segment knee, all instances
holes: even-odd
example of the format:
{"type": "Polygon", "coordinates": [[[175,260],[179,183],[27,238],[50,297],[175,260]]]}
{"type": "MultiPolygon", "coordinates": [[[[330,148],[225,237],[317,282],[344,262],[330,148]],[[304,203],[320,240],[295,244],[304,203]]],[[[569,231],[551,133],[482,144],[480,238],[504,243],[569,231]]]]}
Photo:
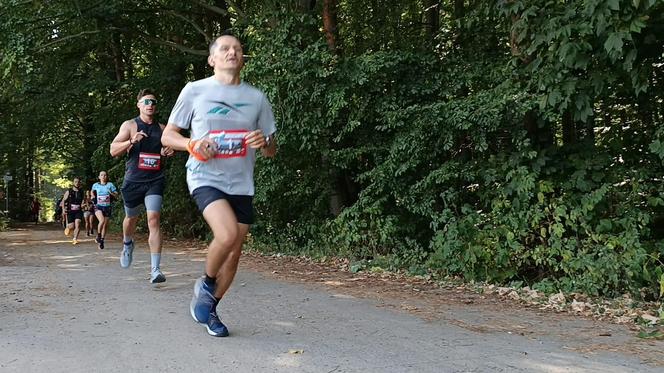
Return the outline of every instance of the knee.
{"type": "Polygon", "coordinates": [[[155,230],[159,229],[160,219],[159,215],[149,215],[147,220],[149,230],[155,230]]]}
{"type": "Polygon", "coordinates": [[[224,233],[224,234],[219,236],[215,236],[214,239],[218,245],[224,248],[224,249],[228,249],[232,248],[236,240],[237,232],[237,230],[231,230],[233,229],[230,230],[224,233]]]}

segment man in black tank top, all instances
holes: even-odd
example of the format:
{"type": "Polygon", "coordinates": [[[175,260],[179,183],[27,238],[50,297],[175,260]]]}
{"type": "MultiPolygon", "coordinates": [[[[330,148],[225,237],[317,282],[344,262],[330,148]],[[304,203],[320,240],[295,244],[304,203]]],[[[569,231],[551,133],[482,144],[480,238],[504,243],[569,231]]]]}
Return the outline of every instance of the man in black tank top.
{"type": "Polygon", "coordinates": [[[65,235],[69,236],[73,227],[74,233],[72,244],[74,245],[78,244],[78,237],[80,230],[80,224],[83,217],[83,212],[82,205],[84,197],[84,192],[81,186],[81,182],[79,177],[75,177],[73,181],[73,186],[64,193],[63,200],[64,210],[66,211],[68,223],[64,231],[65,235]]]}
{"type": "Polygon", "coordinates": [[[139,114],[136,118],[125,121],[120,128],[110,147],[110,152],[113,158],[127,153],[124,181],[121,190],[124,201],[125,213],[123,224],[123,247],[120,257],[120,263],[123,268],[128,268],[132,263],[134,245],[133,237],[141,210],[141,205],[145,205],[149,231],[149,244],[151,260],[151,268],[150,283],[165,282],[165,277],[160,268],[162,245],[160,226],[160,213],[162,202],[165,182],[164,177],[164,157],[173,156],[174,150],[161,146],[161,137],[164,126],[155,119],[157,101],[156,96],[151,90],[143,89],[137,95],[139,114]]]}

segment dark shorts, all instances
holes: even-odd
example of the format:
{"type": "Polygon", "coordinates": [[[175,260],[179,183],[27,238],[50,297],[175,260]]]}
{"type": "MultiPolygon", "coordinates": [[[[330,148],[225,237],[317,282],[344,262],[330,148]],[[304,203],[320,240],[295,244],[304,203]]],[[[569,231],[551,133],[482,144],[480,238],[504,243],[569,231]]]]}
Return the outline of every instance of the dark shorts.
{"type": "Polygon", "coordinates": [[[73,223],[76,220],[83,220],[83,212],[82,210],[79,210],[75,211],[69,211],[67,214],[67,218],[69,223],[73,223]]]}
{"type": "Polygon", "coordinates": [[[111,218],[112,216],[112,207],[110,206],[95,206],[95,213],[98,211],[102,212],[103,216],[107,218],[111,218]]]}
{"type": "Polygon", "coordinates": [[[229,203],[235,214],[237,221],[240,223],[249,225],[253,223],[254,218],[253,209],[253,196],[235,195],[229,195],[213,187],[204,186],[198,188],[193,191],[192,195],[197,205],[199,210],[202,213],[209,204],[217,200],[224,199],[229,203]]]}
{"type": "Polygon", "coordinates": [[[146,196],[151,195],[156,195],[163,196],[165,185],[165,178],[160,179],[148,182],[142,182],[124,181],[121,190],[125,206],[129,208],[134,208],[143,204],[146,196]]]}

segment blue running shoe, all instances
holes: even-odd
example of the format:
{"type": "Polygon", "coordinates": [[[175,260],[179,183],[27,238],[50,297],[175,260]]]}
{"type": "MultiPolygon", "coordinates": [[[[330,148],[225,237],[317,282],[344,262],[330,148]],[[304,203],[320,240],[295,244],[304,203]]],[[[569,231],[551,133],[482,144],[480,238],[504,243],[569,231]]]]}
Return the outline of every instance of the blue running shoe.
{"type": "Polygon", "coordinates": [[[133,239],[129,244],[125,243],[123,243],[123,247],[120,258],[120,263],[122,268],[127,268],[131,265],[133,254],[134,246],[133,239]]]}
{"type": "Polygon", "coordinates": [[[222,323],[218,317],[217,313],[213,310],[210,314],[207,322],[206,327],[209,335],[217,337],[225,337],[229,336],[229,332],[226,326],[222,323]]]}
{"type": "Polygon", "coordinates": [[[161,283],[166,281],[166,279],[164,275],[160,270],[159,268],[152,268],[151,273],[150,279],[150,283],[161,283]]]}
{"type": "Polygon", "coordinates": [[[194,320],[199,323],[207,323],[215,305],[217,302],[213,295],[215,288],[208,285],[204,282],[203,277],[196,280],[194,288],[194,295],[190,304],[190,313],[194,320]]]}

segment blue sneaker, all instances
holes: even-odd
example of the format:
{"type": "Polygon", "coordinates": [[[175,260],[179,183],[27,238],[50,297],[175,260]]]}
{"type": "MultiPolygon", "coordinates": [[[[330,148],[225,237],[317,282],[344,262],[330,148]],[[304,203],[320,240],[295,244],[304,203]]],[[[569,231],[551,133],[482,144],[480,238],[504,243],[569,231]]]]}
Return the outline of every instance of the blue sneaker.
{"type": "Polygon", "coordinates": [[[131,265],[134,247],[134,244],[132,239],[129,244],[123,243],[123,247],[120,258],[120,263],[122,268],[127,268],[131,265]]]}
{"type": "Polygon", "coordinates": [[[229,332],[227,328],[220,320],[215,310],[210,313],[206,326],[209,335],[217,337],[225,337],[229,336],[229,332]]]}
{"type": "Polygon", "coordinates": [[[217,303],[214,297],[214,293],[215,287],[207,285],[202,278],[196,280],[194,288],[194,295],[190,304],[190,313],[194,320],[199,323],[207,323],[215,305],[217,303]]]}

